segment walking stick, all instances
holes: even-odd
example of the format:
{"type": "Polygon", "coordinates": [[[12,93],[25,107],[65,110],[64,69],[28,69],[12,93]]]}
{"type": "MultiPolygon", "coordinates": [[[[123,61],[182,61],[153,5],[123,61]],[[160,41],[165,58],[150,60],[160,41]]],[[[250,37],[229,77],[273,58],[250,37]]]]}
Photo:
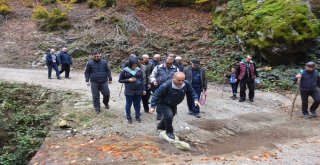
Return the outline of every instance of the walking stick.
{"type": "Polygon", "coordinates": [[[122,92],[123,84],[124,83],[122,83],[119,94],[119,98],[121,93],[122,92]]]}
{"type": "Polygon", "coordinates": [[[226,77],[226,70],[224,73],[224,80],[222,81],[224,81],[222,85],[222,88],[221,99],[223,98],[224,90],[226,79],[225,75],[226,77]]]}
{"type": "Polygon", "coordinates": [[[291,111],[290,120],[292,120],[293,112],[296,99],[299,93],[299,89],[300,91],[299,86],[301,78],[298,78],[298,83],[297,81],[298,86],[297,84],[298,87],[295,94],[291,107],[291,111]]]}

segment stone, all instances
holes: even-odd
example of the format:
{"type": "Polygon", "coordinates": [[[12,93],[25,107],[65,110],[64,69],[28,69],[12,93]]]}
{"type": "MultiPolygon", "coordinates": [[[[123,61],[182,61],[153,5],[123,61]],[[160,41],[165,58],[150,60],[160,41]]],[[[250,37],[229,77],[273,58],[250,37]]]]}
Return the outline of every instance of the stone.
{"type": "Polygon", "coordinates": [[[66,120],[62,119],[59,121],[59,127],[62,128],[68,128],[71,126],[69,124],[66,120]]]}

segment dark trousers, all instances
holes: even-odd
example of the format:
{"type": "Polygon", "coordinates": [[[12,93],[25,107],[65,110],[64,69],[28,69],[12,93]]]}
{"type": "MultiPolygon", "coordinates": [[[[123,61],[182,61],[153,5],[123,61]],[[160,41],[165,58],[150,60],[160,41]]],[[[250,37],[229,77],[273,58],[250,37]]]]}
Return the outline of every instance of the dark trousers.
{"type": "MultiPolygon", "coordinates": [[[[156,108],[157,117],[162,117],[163,113],[162,115],[162,110],[158,108],[160,107],[158,105],[156,108]]],[[[153,93],[155,93],[155,92],[158,88],[160,86],[159,84],[156,88],[155,86],[153,93]]]]}
{"type": "Polygon", "coordinates": [[[163,117],[160,122],[158,126],[159,129],[165,129],[167,133],[173,133],[174,129],[173,131],[173,127],[172,125],[173,119],[177,111],[177,106],[172,106],[164,105],[160,104],[159,106],[158,104],[158,108],[162,111],[163,117]]]}
{"type": "Polygon", "coordinates": [[[142,95],[142,101],[144,109],[145,112],[149,112],[149,101],[151,94],[151,89],[147,89],[146,87],[147,91],[146,89],[146,94],[144,95],[142,95]]]}
{"type": "Polygon", "coordinates": [[[246,85],[249,89],[249,99],[253,99],[254,97],[254,79],[247,79],[245,78],[241,80],[240,83],[240,99],[241,99],[245,100],[246,98],[246,85]]]}
{"type": "Polygon", "coordinates": [[[61,71],[60,69],[60,74],[64,72],[65,70],[65,78],[68,78],[69,77],[70,69],[70,65],[68,64],[62,64],[61,71]]]}
{"type": "Polygon", "coordinates": [[[47,64],[48,70],[48,78],[51,78],[52,68],[54,69],[56,73],[56,77],[59,78],[60,76],[60,75],[57,63],[49,63],[47,64]]]}
{"type": "MultiPolygon", "coordinates": [[[[187,98],[187,103],[189,111],[193,112],[193,114],[199,114],[200,112],[200,108],[199,106],[195,106],[194,99],[187,94],[186,96],[187,98]]],[[[198,97],[199,98],[200,98],[201,92],[201,88],[199,87],[193,87],[193,88],[195,91],[198,97]]]]}
{"type": "Polygon", "coordinates": [[[127,119],[131,119],[131,108],[132,104],[133,104],[135,111],[135,119],[140,118],[141,114],[140,112],[141,106],[141,95],[133,94],[135,95],[125,95],[126,99],[126,105],[125,107],[127,119]]]}
{"type": "Polygon", "coordinates": [[[236,96],[237,95],[238,83],[230,83],[232,90],[233,96],[236,96]]]}
{"type": "Polygon", "coordinates": [[[108,105],[110,96],[110,92],[109,89],[108,84],[107,82],[101,83],[99,83],[91,82],[91,89],[93,100],[93,104],[96,111],[100,111],[100,91],[103,96],[103,103],[106,105],[108,105]]]}
{"type": "Polygon", "coordinates": [[[308,109],[308,97],[310,96],[312,97],[314,101],[310,108],[310,112],[315,112],[316,110],[319,106],[320,102],[320,98],[319,91],[318,89],[313,89],[315,90],[300,90],[300,92],[302,103],[302,113],[305,115],[309,114],[308,109]]]}

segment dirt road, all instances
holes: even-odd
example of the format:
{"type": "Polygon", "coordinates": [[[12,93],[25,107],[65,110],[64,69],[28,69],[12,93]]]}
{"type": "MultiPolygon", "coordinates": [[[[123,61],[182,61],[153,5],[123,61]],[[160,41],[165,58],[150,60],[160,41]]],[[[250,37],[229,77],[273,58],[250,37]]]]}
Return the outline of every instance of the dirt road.
{"type": "Polygon", "coordinates": [[[320,119],[305,120],[300,117],[299,104],[297,104],[293,120],[289,120],[288,110],[291,103],[291,99],[280,94],[257,91],[254,103],[247,102],[241,103],[231,100],[228,94],[230,88],[226,88],[225,96],[221,99],[221,86],[210,84],[208,92],[209,96],[206,106],[201,109],[202,119],[197,119],[187,114],[188,110],[184,101],[178,108],[178,114],[174,120],[174,128],[181,138],[191,144],[192,150],[188,152],[181,151],[166,143],[158,138],[158,133],[156,129],[155,114],[142,113],[142,123],[127,124],[124,117],[124,95],[118,96],[121,85],[117,82],[118,76],[114,75],[114,82],[110,86],[111,96],[110,109],[98,115],[94,113],[91,102],[90,88],[86,86],[82,72],[71,71],[71,79],[56,80],[47,78],[46,70],[34,70],[0,68],[0,80],[21,82],[40,85],[44,87],[67,91],[74,91],[80,93],[79,98],[71,98],[65,101],[60,117],[68,120],[77,132],[76,134],[70,134],[70,130],[59,130],[55,126],[30,164],[133,164],[161,164],[165,163],[172,164],[280,164],[316,164],[320,162],[320,119]]]}

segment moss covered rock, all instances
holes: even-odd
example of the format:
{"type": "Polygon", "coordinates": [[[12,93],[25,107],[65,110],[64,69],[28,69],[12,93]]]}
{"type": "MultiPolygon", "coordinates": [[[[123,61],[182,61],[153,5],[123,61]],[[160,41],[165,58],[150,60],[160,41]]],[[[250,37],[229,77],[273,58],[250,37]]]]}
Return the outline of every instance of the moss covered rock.
{"type": "Polygon", "coordinates": [[[316,16],[318,18],[320,18],[320,0],[310,0],[310,4],[311,10],[316,16]]]}
{"type": "Polygon", "coordinates": [[[243,40],[244,40],[248,47],[252,48],[258,52],[270,63],[279,64],[290,63],[304,58],[308,49],[314,46],[314,39],[320,35],[320,22],[309,9],[306,3],[299,0],[231,0],[222,8],[215,11],[214,19],[213,23],[220,28],[224,29],[225,32],[235,33],[243,40]]]}

